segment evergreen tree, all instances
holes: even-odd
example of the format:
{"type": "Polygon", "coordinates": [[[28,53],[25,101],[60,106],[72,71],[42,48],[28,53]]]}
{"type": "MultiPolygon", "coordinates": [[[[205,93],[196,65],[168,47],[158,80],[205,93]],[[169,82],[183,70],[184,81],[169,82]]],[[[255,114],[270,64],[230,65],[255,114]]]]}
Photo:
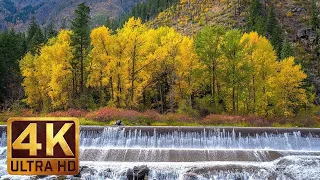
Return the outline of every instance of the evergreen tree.
{"type": "Polygon", "coordinates": [[[39,47],[40,49],[41,44],[45,42],[45,38],[43,34],[41,29],[37,23],[35,17],[33,16],[29,25],[29,27],[27,33],[27,47],[28,51],[29,51],[33,54],[37,54],[39,51],[39,47]]]}
{"type": "Polygon", "coordinates": [[[274,6],[271,4],[271,6],[269,10],[267,22],[266,26],[266,30],[267,34],[269,37],[273,35],[273,32],[277,24],[277,22],[274,10],[274,6]]]}
{"type": "Polygon", "coordinates": [[[271,4],[268,15],[268,18],[266,26],[266,30],[267,36],[270,40],[274,48],[274,49],[277,53],[278,57],[281,57],[281,50],[283,38],[282,35],[282,30],[280,26],[277,22],[274,6],[271,4]]]}
{"type": "Polygon", "coordinates": [[[21,77],[19,69],[19,65],[18,63],[21,58],[24,54],[26,50],[25,38],[24,34],[15,32],[13,28],[9,31],[0,32],[0,55],[1,53],[0,60],[0,106],[6,108],[10,106],[14,101],[22,98],[23,94],[21,90],[21,77]]]}
{"type": "Polygon", "coordinates": [[[67,25],[66,24],[66,20],[64,17],[61,21],[60,25],[60,29],[66,29],[67,25]]]}
{"type": "Polygon", "coordinates": [[[45,39],[47,40],[53,37],[57,36],[58,33],[56,29],[55,28],[54,22],[52,19],[49,24],[45,27],[45,31],[44,36],[45,34],[45,39]]]}
{"type": "Polygon", "coordinates": [[[270,40],[273,46],[275,51],[276,51],[278,57],[281,57],[281,50],[283,41],[282,39],[283,37],[281,27],[278,25],[276,25],[273,30],[272,32],[272,36],[271,36],[270,40]]]}
{"type": "Polygon", "coordinates": [[[265,18],[262,12],[262,8],[260,3],[259,0],[251,0],[251,2],[249,8],[249,14],[247,18],[247,31],[257,31],[260,35],[264,34],[265,28],[265,18]]]}
{"type": "Polygon", "coordinates": [[[35,33],[36,33],[39,28],[39,27],[36,21],[35,16],[32,16],[31,21],[28,28],[27,35],[27,42],[31,42],[30,41],[33,37],[35,33]]]}
{"type": "Polygon", "coordinates": [[[72,43],[71,43],[74,49],[73,53],[74,57],[74,59],[72,63],[73,69],[73,78],[74,76],[73,83],[73,93],[76,93],[78,87],[76,87],[77,81],[76,83],[77,72],[81,73],[80,74],[79,87],[80,92],[83,92],[84,86],[84,62],[86,54],[86,49],[89,47],[90,43],[90,30],[89,26],[90,18],[89,14],[90,12],[90,8],[83,3],[82,3],[78,5],[78,6],[74,13],[75,13],[75,17],[72,22],[71,30],[73,31],[72,38],[72,43]]]}
{"type": "Polygon", "coordinates": [[[292,46],[291,45],[289,41],[287,40],[285,40],[282,45],[281,54],[281,59],[284,59],[294,55],[293,52],[292,46]]]}
{"type": "Polygon", "coordinates": [[[312,0],[311,5],[311,27],[315,30],[317,30],[318,29],[320,25],[320,21],[318,15],[319,17],[319,11],[317,7],[316,2],[315,0],[312,0]]]}

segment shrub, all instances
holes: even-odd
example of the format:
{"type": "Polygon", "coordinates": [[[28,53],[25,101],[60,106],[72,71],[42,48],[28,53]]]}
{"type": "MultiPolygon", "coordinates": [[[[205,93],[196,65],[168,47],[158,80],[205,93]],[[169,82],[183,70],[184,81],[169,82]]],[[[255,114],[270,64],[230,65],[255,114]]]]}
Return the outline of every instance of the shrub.
{"type": "Polygon", "coordinates": [[[148,110],[144,112],[142,116],[146,118],[147,118],[157,121],[163,121],[164,119],[163,115],[160,114],[154,110],[148,110]]]}
{"type": "Polygon", "coordinates": [[[88,111],[84,110],[82,110],[78,109],[80,110],[74,109],[69,109],[66,111],[57,111],[49,113],[48,116],[59,117],[85,117],[88,113],[88,111]]]}
{"type": "Polygon", "coordinates": [[[116,108],[104,107],[105,108],[100,108],[99,110],[89,113],[85,116],[88,119],[90,119],[98,121],[109,122],[113,120],[122,120],[126,119],[127,120],[135,121],[140,118],[138,117],[143,117],[141,113],[133,110],[124,110],[116,108]]]}
{"type": "Polygon", "coordinates": [[[180,114],[168,113],[169,114],[165,115],[165,120],[169,122],[178,122],[191,123],[195,122],[195,119],[190,117],[189,116],[184,114],[180,114]]]}
{"type": "Polygon", "coordinates": [[[285,15],[288,17],[292,17],[293,15],[294,14],[290,11],[285,15]]]}
{"type": "Polygon", "coordinates": [[[208,115],[200,121],[200,124],[205,125],[220,125],[224,124],[233,125],[238,123],[241,122],[242,118],[241,116],[231,116],[225,115],[212,114],[208,115]]]}

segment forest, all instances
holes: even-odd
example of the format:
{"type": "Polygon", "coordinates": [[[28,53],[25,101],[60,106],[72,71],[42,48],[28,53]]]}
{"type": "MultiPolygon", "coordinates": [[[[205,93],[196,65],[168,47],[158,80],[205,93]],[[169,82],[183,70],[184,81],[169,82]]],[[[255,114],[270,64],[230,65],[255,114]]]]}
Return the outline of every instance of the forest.
{"type": "MultiPolygon", "coordinates": [[[[318,108],[315,104],[316,95],[313,87],[307,79],[307,74],[300,63],[293,55],[293,50],[289,42],[280,34],[281,30],[275,18],[273,6],[269,11],[267,20],[262,20],[259,9],[261,4],[254,0],[250,4],[247,25],[244,29],[231,28],[219,25],[211,26],[205,26],[193,36],[182,34],[173,27],[160,26],[152,27],[145,22],[153,16],[140,18],[134,15],[127,20],[122,27],[116,28],[108,24],[90,29],[90,8],[84,4],[79,4],[70,29],[56,29],[53,23],[42,29],[33,18],[26,35],[13,30],[5,31],[0,34],[1,71],[0,79],[1,87],[0,97],[3,110],[22,108],[30,109],[34,112],[43,113],[61,112],[73,109],[88,111],[94,111],[104,107],[121,109],[139,112],[154,111],[163,115],[172,113],[183,114],[192,117],[205,117],[211,114],[236,116],[253,116],[269,118],[278,117],[288,118],[311,113],[318,108]]],[[[320,27],[319,19],[313,19],[313,26],[316,30],[320,27]]],[[[131,13],[138,14],[137,7],[141,8],[149,4],[135,6],[131,13]]]]}

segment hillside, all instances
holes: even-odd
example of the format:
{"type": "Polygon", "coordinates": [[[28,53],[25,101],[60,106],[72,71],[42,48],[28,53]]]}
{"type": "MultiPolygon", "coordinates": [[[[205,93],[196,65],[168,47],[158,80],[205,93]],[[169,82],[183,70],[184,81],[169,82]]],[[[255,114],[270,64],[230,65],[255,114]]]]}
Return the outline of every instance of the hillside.
{"type": "Polygon", "coordinates": [[[47,24],[51,21],[54,21],[57,26],[63,26],[64,22],[68,26],[70,21],[73,17],[73,13],[75,9],[79,3],[84,2],[90,7],[91,11],[92,22],[93,22],[92,26],[95,26],[104,23],[106,17],[110,17],[116,19],[122,14],[127,12],[138,2],[143,0],[67,0],[69,1],[63,0],[2,0],[0,3],[0,29],[7,29],[13,27],[18,31],[24,31],[26,28],[32,15],[34,15],[39,23],[43,26],[47,24]]]}
{"type": "MultiPolygon", "coordinates": [[[[249,11],[250,1],[243,0],[237,1],[228,1],[222,0],[218,1],[202,0],[181,0],[179,4],[170,8],[165,11],[160,13],[157,17],[148,23],[151,27],[168,26],[174,27],[176,29],[181,33],[187,35],[194,35],[207,25],[220,25],[232,28],[238,28],[242,30],[246,29],[246,23],[249,11]]],[[[272,2],[275,9],[275,13],[277,21],[282,31],[283,40],[284,38],[291,44],[296,61],[301,64],[308,75],[308,82],[315,87],[316,93],[319,98],[320,92],[320,78],[317,48],[316,41],[316,32],[311,29],[310,20],[311,3],[309,1],[299,0],[277,0],[269,2],[261,0],[260,1],[262,8],[262,13],[265,17],[266,22],[268,18],[268,13],[272,2]]],[[[320,2],[317,2],[317,8],[320,9],[320,2]]]]}

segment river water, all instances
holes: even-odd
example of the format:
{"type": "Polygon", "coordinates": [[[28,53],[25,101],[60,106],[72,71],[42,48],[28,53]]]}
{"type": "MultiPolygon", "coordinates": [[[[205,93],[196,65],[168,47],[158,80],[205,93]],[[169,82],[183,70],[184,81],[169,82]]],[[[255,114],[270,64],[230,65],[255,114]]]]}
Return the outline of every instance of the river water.
{"type": "MultiPolygon", "coordinates": [[[[254,179],[320,179],[320,138],[318,135],[306,134],[302,134],[298,131],[287,132],[283,133],[272,133],[268,132],[256,134],[246,135],[233,131],[225,131],[222,129],[206,129],[194,131],[187,131],[178,129],[174,130],[157,132],[157,128],[154,128],[152,132],[139,129],[130,129],[114,127],[107,127],[99,131],[89,130],[81,130],[80,135],[80,166],[82,166],[81,179],[95,180],[96,179],[126,179],[126,171],[130,168],[140,165],[146,165],[150,170],[148,175],[148,179],[160,179],[197,180],[220,179],[218,180],[231,179],[239,180],[254,179]]],[[[31,179],[36,177],[20,176],[11,176],[6,173],[6,135],[4,131],[0,138],[0,179],[10,178],[11,179],[31,179]]],[[[46,179],[55,179],[55,176],[40,177],[46,179]]],[[[65,179],[80,179],[72,176],[66,176],[65,179]]]]}

